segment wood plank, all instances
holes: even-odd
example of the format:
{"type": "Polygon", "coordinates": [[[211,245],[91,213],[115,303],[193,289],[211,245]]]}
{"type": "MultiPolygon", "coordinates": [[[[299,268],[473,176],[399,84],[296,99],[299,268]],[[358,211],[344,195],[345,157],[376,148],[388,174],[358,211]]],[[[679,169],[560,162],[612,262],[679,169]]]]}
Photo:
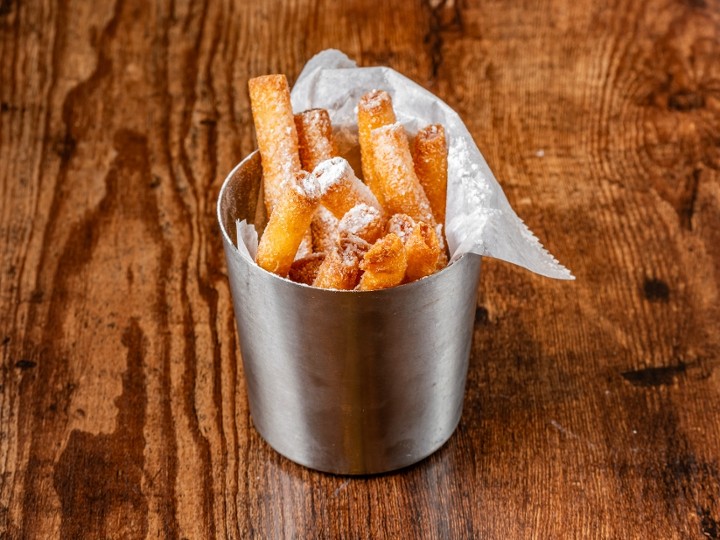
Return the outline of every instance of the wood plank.
{"type": "Polygon", "coordinates": [[[720,538],[720,75],[720,4],[715,0],[652,2],[617,0],[606,6],[587,1],[547,0],[540,2],[433,0],[410,3],[304,0],[255,2],[132,0],[105,3],[0,1],[0,301],[0,536],[12,538],[274,537],[720,538]],[[387,64],[430,88],[462,115],[516,210],[550,251],[571,268],[578,278],[573,284],[550,281],[489,259],[483,267],[464,414],[455,437],[429,460],[396,474],[351,479],[309,471],[276,455],[251,427],[214,205],[223,177],[254,145],[245,81],[256,75],[283,71],[293,81],[307,58],[327,47],[338,47],[365,65],[387,64]]]}

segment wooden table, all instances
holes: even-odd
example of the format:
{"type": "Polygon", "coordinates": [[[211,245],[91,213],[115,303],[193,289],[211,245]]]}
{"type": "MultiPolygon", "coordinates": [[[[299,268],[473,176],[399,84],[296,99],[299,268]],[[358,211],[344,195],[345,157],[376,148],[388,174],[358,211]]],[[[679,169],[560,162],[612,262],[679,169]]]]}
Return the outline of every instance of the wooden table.
{"type": "Polygon", "coordinates": [[[249,537],[622,538],[719,538],[720,528],[720,4],[717,0],[617,1],[607,7],[589,0],[529,2],[456,0],[416,2],[348,1],[189,2],[1,0],[0,5],[0,299],[0,538],[245,538],[249,537]],[[550,251],[575,272],[577,282],[556,282],[490,259],[483,267],[464,414],[455,436],[430,459],[397,474],[360,478],[336,477],[303,469],[274,453],[251,427],[215,208],[222,177],[255,145],[245,83],[250,76],[281,71],[293,81],[306,60],[327,46],[340,48],[363,65],[390,65],[432,90],[461,114],[517,211],[550,251]]]}

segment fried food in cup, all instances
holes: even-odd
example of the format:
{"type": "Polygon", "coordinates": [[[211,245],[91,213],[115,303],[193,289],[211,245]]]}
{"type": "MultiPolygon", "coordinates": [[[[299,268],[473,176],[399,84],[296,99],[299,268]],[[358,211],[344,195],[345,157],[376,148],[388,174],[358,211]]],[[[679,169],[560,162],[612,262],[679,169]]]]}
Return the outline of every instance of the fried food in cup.
{"type": "Polygon", "coordinates": [[[263,172],[264,199],[268,216],[272,214],[274,208],[283,191],[283,184],[301,170],[298,148],[298,138],[293,115],[288,84],[285,75],[275,74],[250,79],[248,84],[251,107],[263,172]]]}
{"type": "Polygon", "coordinates": [[[385,201],[384,209],[390,215],[398,213],[404,213],[415,219],[435,226],[435,220],[431,212],[430,204],[416,175],[407,137],[401,124],[397,123],[375,129],[371,132],[374,163],[377,183],[385,201]]]}
{"type": "MultiPolygon", "coordinates": [[[[305,111],[294,116],[295,123],[298,135],[298,143],[300,159],[303,170],[313,171],[318,164],[337,155],[332,136],[332,127],[329,115],[326,109],[318,108],[305,111]]],[[[335,231],[337,224],[337,218],[332,228],[326,212],[321,214],[322,206],[313,218],[311,228],[303,242],[309,246],[312,252],[329,252],[335,241],[335,231]],[[329,244],[325,241],[328,235],[333,235],[329,244]],[[318,235],[318,240],[314,237],[318,235]]]]}
{"type": "Polygon", "coordinates": [[[313,283],[313,286],[326,289],[349,290],[355,289],[360,279],[360,264],[363,257],[370,247],[368,243],[356,236],[346,232],[340,232],[337,244],[327,255],[319,268],[317,276],[313,283]]]}
{"type": "Polygon", "coordinates": [[[382,193],[377,184],[374,166],[372,139],[371,133],[373,129],[396,122],[396,117],[393,109],[391,96],[385,90],[372,90],[361,97],[357,107],[358,134],[361,153],[362,172],[364,180],[384,207],[382,193]]]}
{"type": "Polygon", "coordinates": [[[359,290],[375,290],[393,287],[402,283],[407,267],[407,256],[403,243],[395,233],[389,233],[373,244],[366,253],[359,267],[363,270],[359,285],[359,290]]]}
{"type": "Polygon", "coordinates": [[[367,186],[356,177],[350,164],[343,157],[336,157],[322,162],[312,171],[311,176],[317,180],[322,191],[321,203],[340,220],[350,209],[360,204],[365,204],[373,207],[380,211],[382,210],[376,198],[367,186]]]}
{"type": "Polygon", "coordinates": [[[283,75],[270,75],[249,80],[251,103],[263,169],[265,203],[269,220],[258,247],[256,262],[265,269],[298,282],[324,288],[373,290],[391,287],[430,275],[448,262],[442,228],[445,217],[447,178],[447,143],[443,126],[431,125],[419,131],[410,147],[403,125],[397,123],[390,95],[383,90],[374,90],[362,96],[357,109],[360,152],[365,183],[359,180],[346,159],[336,156],[329,114],[326,109],[312,109],[293,116],[287,82],[283,75]],[[394,216],[386,227],[387,215],[394,216]]]}
{"type": "Polygon", "coordinates": [[[382,213],[376,208],[363,204],[359,204],[348,211],[339,222],[338,226],[338,230],[352,234],[361,238],[371,244],[380,238],[384,234],[385,222],[382,213]]]}
{"type": "Polygon", "coordinates": [[[416,174],[430,204],[431,209],[436,222],[441,224],[445,224],[448,163],[447,159],[448,149],[444,127],[439,124],[432,124],[421,129],[414,138],[412,146],[412,157],[416,174]]]}
{"type": "Polygon", "coordinates": [[[388,232],[395,233],[401,240],[405,247],[407,258],[407,267],[404,282],[411,282],[435,273],[438,269],[438,263],[442,251],[434,228],[421,221],[417,222],[405,214],[395,214],[388,222],[388,232]]]}
{"type": "Polygon", "coordinates": [[[332,127],[329,115],[326,109],[317,108],[305,111],[294,116],[298,137],[298,146],[301,165],[304,170],[311,171],[321,162],[337,155],[332,138],[332,127]]]}
{"type": "Polygon", "coordinates": [[[304,171],[300,171],[291,182],[287,183],[284,190],[276,204],[267,224],[259,243],[256,258],[257,264],[266,270],[277,274],[286,277],[303,238],[310,225],[314,213],[319,203],[320,195],[320,189],[315,179],[304,171]]]}

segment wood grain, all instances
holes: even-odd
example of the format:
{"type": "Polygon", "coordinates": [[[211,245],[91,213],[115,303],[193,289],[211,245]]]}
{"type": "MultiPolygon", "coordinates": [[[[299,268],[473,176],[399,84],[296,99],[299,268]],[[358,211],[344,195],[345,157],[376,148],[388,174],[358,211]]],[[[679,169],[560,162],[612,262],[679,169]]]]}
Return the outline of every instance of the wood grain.
{"type": "Polygon", "coordinates": [[[720,3],[716,0],[578,1],[436,0],[409,2],[295,0],[262,2],[130,0],[111,2],[1,0],[0,5],[0,352],[0,538],[482,537],[487,538],[720,538],[720,3]],[[488,259],[483,268],[464,415],[456,435],[434,456],[402,473],[362,478],[337,477],[306,470],[276,455],[251,427],[214,205],[223,176],[254,146],[246,83],[250,76],[281,71],[294,81],[307,58],[327,47],[338,47],[364,65],[387,64],[430,88],[461,114],[519,214],[550,250],[577,274],[574,284],[550,281],[488,259]]]}

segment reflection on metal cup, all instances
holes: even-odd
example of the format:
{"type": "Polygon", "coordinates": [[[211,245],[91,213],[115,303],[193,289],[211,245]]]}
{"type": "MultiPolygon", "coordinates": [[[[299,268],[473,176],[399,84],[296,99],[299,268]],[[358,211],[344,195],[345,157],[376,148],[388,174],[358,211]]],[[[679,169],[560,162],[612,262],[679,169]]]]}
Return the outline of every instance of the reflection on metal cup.
{"type": "Polygon", "coordinates": [[[258,215],[261,169],[257,151],[241,162],[228,176],[220,192],[218,210],[239,337],[251,417],[258,432],[279,453],[300,464],[318,470],[340,474],[368,474],[386,472],[413,464],[432,454],[450,438],[460,420],[472,336],[481,258],[473,254],[464,255],[442,271],[413,283],[378,291],[338,291],[314,288],[287,280],[265,271],[241,255],[235,246],[237,219],[263,226],[258,215]]]}

